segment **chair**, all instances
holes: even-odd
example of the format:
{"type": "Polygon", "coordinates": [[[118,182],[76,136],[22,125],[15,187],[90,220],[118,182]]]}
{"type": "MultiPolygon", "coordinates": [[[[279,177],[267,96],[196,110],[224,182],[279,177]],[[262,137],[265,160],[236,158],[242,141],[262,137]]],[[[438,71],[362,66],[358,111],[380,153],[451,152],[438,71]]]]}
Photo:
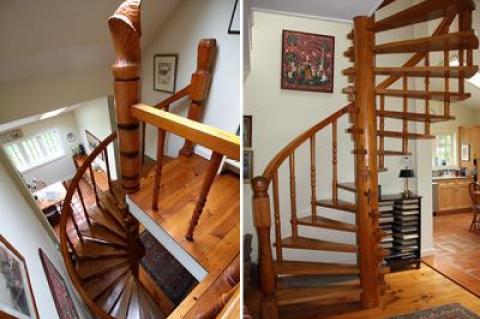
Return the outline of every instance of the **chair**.
{"type": "Polygon", "coordinates": [[[480,189],[480,184],[476,182],[473,182],[469,184],[469,192],[472,202],[473,217],[470,226],[470,231],[474,231],[480,229],[480,202],[479,200],[480,194],[477,193],[480,189]]]}

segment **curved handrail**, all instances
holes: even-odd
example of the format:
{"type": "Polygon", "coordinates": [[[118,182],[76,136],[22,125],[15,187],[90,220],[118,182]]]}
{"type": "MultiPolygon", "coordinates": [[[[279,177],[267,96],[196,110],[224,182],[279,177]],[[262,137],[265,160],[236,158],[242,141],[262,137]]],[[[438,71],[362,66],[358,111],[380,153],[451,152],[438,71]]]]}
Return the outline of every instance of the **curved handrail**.
{"type": "Polygon", "coordinates": [[[92,312],[100,319],[110,319],[114,318],[109,315],[93,301],[82,285],[81,280],[76,271],[68,250],[68,237],[66,230],[68,219],[72,213],[70,204],[73,196],[84,174],[96,157],[106,150],[107,146],[115,140],[117,136],[116,131],[106,138],[89,154],[87,158],[78,169],[68,188],[65,198],[60,219],[60,250],[64,260],[70,278],[77,291],[92,312]]]}
{"type": "Polygon", "coordinates": [[[353,102],[344,107],[339,110],[315,125],[301,134],[293,140],[279,152],[277,154],[269,163],[265,169],[262,176],[266,179],[267,183],[271,181],[275,172],[280,166],[288,157],[288,156],[306,141],[319,131],[347,113],[351,111],[353,107],[353,102]]]}

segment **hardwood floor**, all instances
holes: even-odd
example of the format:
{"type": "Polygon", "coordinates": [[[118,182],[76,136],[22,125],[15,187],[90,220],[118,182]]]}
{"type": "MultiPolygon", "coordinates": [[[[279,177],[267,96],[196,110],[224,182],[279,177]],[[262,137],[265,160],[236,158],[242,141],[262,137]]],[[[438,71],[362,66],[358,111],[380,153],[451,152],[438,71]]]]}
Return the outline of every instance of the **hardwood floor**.
{"type": "Polygon", "coordinates": [[[473,232],[469,231],[469,228],[472,217],[472,213],[464,213],[439,216],[434,218],[434,250],[432,254],[423,258],[424,262],[478,296],[480,296],[480,231],[473,232]]]}
{"type": "MultiPolygon", "coordinates": [[[[421,269],[389,274],[386,277],[386,281],[389,286],[385,295],[382,299],[382,305],[374,309],[361,310],[358,304],[343,305],[335,306],[305,306],[301,308],[295,307],[282,310],[281,319],[302,319],[313,318],[318,319],[322,318],[339,319],[379,319],[388,318],[392,316],[409,313],[451,303],[459,303],[475,313],[480,314],[480,299],[461,287],[427,266],[422,264],[421,269]]],[[[259,295],[257,291],[248,290],[245,301],[253,318],[258,318],[259,295]]]]}

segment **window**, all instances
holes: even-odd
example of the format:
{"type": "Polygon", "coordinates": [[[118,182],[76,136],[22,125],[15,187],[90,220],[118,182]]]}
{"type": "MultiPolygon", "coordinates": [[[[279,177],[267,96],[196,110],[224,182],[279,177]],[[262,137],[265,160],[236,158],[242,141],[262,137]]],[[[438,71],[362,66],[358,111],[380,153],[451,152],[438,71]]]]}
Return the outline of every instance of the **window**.
{"type": "Polygon", "coordinates": [[[433,166],[435,167],[448,166],[452,166],[456,165],[457,161],[456,142],[456,136],[455,132],[450,134],[442,134],[436,135],[434,146],[433,155],[433,166]]]}
{"type": "Polygon", "coordinates": [[[62,146],[56,130],[51,130],[19,141],[11,143],[5,145],[4,148],[11,160],[19,171],[23,172],[56,159],[66,154],[62,146]]]}

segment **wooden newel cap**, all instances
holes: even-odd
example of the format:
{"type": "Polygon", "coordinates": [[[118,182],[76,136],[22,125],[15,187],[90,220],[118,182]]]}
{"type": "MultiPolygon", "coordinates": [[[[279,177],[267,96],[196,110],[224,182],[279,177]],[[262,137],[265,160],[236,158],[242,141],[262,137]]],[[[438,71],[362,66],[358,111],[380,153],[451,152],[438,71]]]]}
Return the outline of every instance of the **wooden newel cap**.
{"type": "Polygon", "coordinates": [[[200,71],[211,72],[216,52],[216,39],[201,39],[198,45],[197,66],[197,72],[200,71]]]}
{"type": "Polygon", "coordinates": [[[255,198],[260,197],[267,197],[268,195],[268,182],[266,178],[262,176],[259,176],[252,179],[252,188],[254,192],[254,196],[255,198]]]}

